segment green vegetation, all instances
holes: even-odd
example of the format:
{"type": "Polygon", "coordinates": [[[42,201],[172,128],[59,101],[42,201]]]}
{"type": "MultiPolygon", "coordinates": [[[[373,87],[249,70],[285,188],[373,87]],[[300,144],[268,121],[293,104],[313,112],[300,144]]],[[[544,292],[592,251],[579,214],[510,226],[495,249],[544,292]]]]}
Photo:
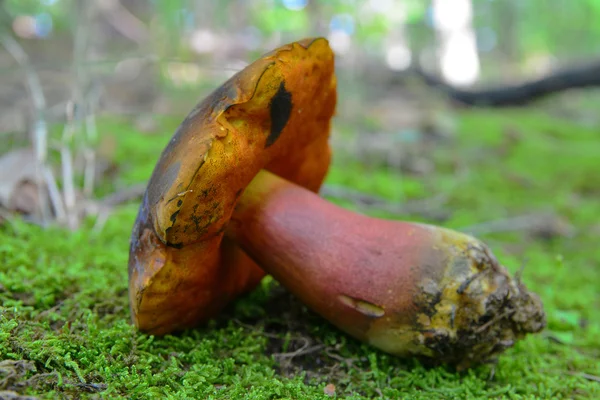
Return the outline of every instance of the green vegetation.
{"type": "MultiPolygon", "coordinates": [[[[117,207],[100,231],[91,221],[74,233],[52,228],[45,230],[14,219],[3,224],[0,234],[0,389],[47,398],[253,398],[330,398],[324,394],[325,384],[334,383],[338,398],[541,398],[600,398],[600,294],[597,284],[600,280],[600,210],[598,176],[600,168],[598,131],[529,111],[463,112],[455,138],[438,146],[428,155],[436,164],[436,172],[420,177],[352,165],[334,165],[327,181],[388,198],[418,200],[443,192],[449,218],[442,222],[446,226],[466,230],[478,224],[542,211],[565,218],[573,227],[572,231],[528,226],[515,230],[490,229],[478,236],[489,243],[503,263],[514,273],[524,265],[523,281],[543,298],[548,316],[548,329],[542,334],[525,339],[501,357],[497,363],[458,373],[444,367],[429,368],[413,360],[400,360],[362,345],[341,333],[304,308],[268,277],[259,289],[232,305],[220,318],[199,329],[161,338],[138,334],[129,323],[127,288],[127,256],[129,235],[137,209],[136,202],[117,207]]],[[[160,129],[165,135],[136,133],[126,121],[100,121],[99,131],[119,141],[112,158],[120,170],[115,179],[101,188],[106,193],[147,179],[158,155],[179,121],[162,120],[160,129]]]]}

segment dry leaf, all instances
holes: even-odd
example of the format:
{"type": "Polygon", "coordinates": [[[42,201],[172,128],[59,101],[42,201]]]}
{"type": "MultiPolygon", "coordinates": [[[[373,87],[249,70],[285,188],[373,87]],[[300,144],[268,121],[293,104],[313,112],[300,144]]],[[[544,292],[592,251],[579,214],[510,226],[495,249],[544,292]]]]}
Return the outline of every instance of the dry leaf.
{"type": "Polygon", "coordinates": [[[32,215],[38,213],[40,199],[36,176],[36,162],[35,155],[32,149],[26,148],[21,148],[12,151],[3,155],[0,159],[0,205],[8,210],[12,212],[18,212],[27,215],[32,215]]]}

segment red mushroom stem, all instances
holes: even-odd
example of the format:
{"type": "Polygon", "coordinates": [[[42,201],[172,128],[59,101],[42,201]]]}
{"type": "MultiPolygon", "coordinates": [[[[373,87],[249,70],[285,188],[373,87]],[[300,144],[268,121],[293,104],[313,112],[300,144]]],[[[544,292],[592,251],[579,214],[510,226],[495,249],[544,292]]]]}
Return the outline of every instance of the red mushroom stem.
{"type": "Polygon", "coordinates": [[[378,219],[358,214],[329,203],[315,194],[266,171],[261,171],[246,189],[237,205],[227,232],[257,263],[313,310],[349,334],[393,354],[406,355],[434,356],[441,361],[457,362],[464,366],[487,359],[506,348],[526,333],[541,331],[545,322],[540,301],[517,280],[512,279],[483,243],[472,237],[455,231],[422,224],[378,219]]]}

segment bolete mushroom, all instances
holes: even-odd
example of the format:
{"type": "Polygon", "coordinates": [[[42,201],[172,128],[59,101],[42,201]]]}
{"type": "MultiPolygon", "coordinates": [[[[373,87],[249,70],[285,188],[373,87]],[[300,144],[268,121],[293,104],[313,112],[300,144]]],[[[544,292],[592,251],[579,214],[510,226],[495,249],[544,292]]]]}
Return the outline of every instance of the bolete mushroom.
{"type": "Polygon", "coordinates": [[[244,189],[261,169],[266,169],[313,192],[318,191],[327,172],[330,160],[328,132],[336,101],[336,85],[332,53],[325,39],[308,39],[281,47],[265,55],[236,74],[199,104],[184,120],[163,152],[150,179],[132,232],[129,263],[129,285],[130,305],[133,321],[141,330],[157,334],[192,326],[215,315],[229,302],[240,294],[253,289],[265,274],[239,247],[224,235],[236,203],[244,189]]]}
{"type": "Polygon", "coordinates": [[[451,230],[431,225],[374,218],[352,212],[328,202],[317,195],[267,171],[260,171],[240,197],[227,232],[260,266],[310,308],[347,333],[384,351],[400,356],[419,356],[453,364],[461,368],[491,359],[527,334],[540,331],[545,326],[545,316],[540,298],[526,289],[519,279],[513,279],[499,263],[488,247],[476,238],[451,230]]]}
{"type": "Polygon", "coordinates": [[[540,299],[506,271],[482,242],[468,235],[435,226],[373,218],[348,211],[321,199],[317,193],[329,166],[329,127],[336,100],[334,56],[325,39],[309,39],[276,49],[244,69],[206,99],[185,119],[162,155],[147,188],[132,237],[129,271],[132,318],[141,330],[159,334],[190,326],[214,316],[227,302],[256,285],[266,271],[312,309],[345,332],[384,351],[401,356],[423,356],[465,367],[489,359],[528,333],[537,332],[546,324],[540,299]]]}

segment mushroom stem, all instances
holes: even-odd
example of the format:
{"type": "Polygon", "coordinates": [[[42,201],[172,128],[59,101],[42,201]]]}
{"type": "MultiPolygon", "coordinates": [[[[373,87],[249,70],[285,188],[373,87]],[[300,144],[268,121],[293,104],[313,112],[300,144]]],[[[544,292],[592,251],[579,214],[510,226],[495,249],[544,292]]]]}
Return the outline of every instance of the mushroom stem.
{"type": "Polygon", "coordinates": [[[530,292],[517,280],[511,278],[505,268],[500,265],[487,247],[477,239],[455,231],[423,224],[379,219],[358,214],[329,203],[310,191],[263,170],[254,179],[240,198],[226,232],[264,269],[308,306],[345,332],[392,354],[434,357],[439,361],[459,364],[463,367],[486,360],[508,347],[527,333],[540,331],[546,323],[540,299],[530,292]]]}

